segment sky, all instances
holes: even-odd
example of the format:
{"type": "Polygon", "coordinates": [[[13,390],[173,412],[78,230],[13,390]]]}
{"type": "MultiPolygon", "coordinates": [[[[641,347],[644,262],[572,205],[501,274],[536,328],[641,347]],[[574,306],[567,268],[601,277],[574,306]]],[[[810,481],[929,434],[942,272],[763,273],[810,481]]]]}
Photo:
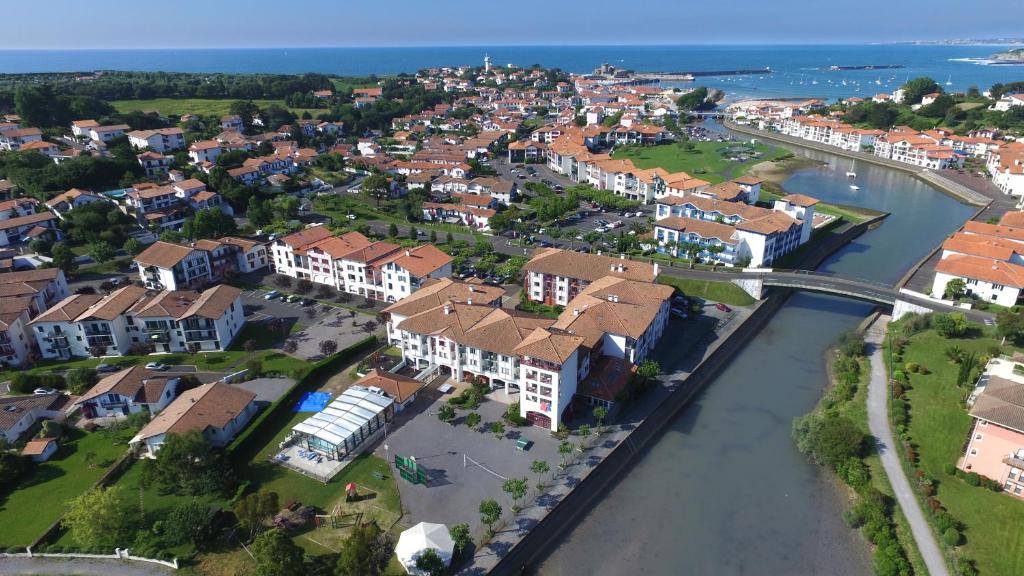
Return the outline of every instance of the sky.
{"type": "Polygon", "coordinates": [[[120,0],[52,0],[45,2],[19,0],[4,3],[5,34],[0,35],[0,49],[210,48],[237,47],[526,45],[567,44],[610,44],[863,43],[958,38],[982,38],[1024,36],[1016,18],[993,18],[1021,0],[723,0],[713,2],[689,0],[521,0],[491,2],[483,0],[172,0],[163,2],[120,0]]]}

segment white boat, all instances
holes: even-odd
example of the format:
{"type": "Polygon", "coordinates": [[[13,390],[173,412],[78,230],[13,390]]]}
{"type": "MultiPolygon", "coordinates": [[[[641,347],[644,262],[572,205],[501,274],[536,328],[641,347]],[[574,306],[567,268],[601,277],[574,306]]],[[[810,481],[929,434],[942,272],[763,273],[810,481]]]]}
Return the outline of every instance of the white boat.
{"type": "Polygon", "coordinates": [[[849,185],[850,189],[856,191],[860,189],[860,187],[855,185],[849,185]]]}
{"type": "Polygon", "coordinates": [[[951,75],[950,75],[945,83],[945,85],[950,86],[953,84],[951,80],[951,75]]]}
{"type": "Polygon", "coordinates": [[[856,178],[856,173],[851,171],[847,171],[845,175],[848,177],[856,178]]]}

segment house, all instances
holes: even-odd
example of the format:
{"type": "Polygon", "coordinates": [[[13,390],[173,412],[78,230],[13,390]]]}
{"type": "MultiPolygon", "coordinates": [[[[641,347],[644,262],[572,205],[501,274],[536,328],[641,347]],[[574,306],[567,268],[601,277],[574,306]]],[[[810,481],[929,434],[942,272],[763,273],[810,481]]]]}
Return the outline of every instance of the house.
{"type": "Polygon", "coordinates": [[[37,238],[48,238],[52,240],[60,240],[63,236],[58,226],[58,218],[55,214],[48,212],[42,212],[19,217],[0,220],[0,247],[30,242],[37,238]]]}
{"type": "Polygon", "coordinates": [[[194,141],[187,150],[193,164],[210,163],[215,162],[217,158],[225,149],[219,141],[215,140],[194,141]]]}
{"type": "Polygon", "coordinates": [[[22,396],[8,396],[0,397],[0,438],[6,441],[10,445],[15,444],[23,434],[37,422],[42,419],[63,421],[65,417],[65,410],[68,405],[69,397],[59,393],[22,396]]]}
{"type": "Polygon", "coordinates": [[[0,150],[17,151],[27,144],[42,141],[42,131],[38,128],[30,127],[28,128],[10,128],[0,130],[0,150]]]}
{"type": "Polygon", "coordinates": [[[980,299],[1008,307],[1016,305],[1020,299],[1021,291],[1024,287],[1024,266],[986,257],[960,254],[954,254],[942,258],[936,265],[936,272],[932,290],[933,295],[941,296],[945,294],[948,283],[955,278],[965,281],[967,293],[980,299]]]}
{"type": "Polygon", "coordinates": [[[658,264],[651,264],[597,254],[579,253],[553,248],[543,248],[535,251],[530,261],[522,268],[525,275],[524,290],[531,301],[554,305],[565,306],[592,282],[609,275],[626,279],[644,282],[654,282],[658,274],[658,264]]]}
{"type": "Polygon", "coordinates": [[[128,132],[129,142],[136,148],[142,149],[147,148],[152,151],[163,154],[181,149],[185,147],[184,133],[182,129],[175,127],[149,130],[141,130],[128,132]]]}
{"type": "Polygon", "coordinates": [[[1012,94],[1003,94],[991,107],[993,110],[1005,112],[1016,107],[1024,107],[1024,93],[1016,93],[1012,94]]]}
{"type": "Polygon", "coordinates": [[[371,369],[367,375],[355,382],[353,386],[360,386],[377,393],[382,392],[389,398],[394,401],[395,412],[400,412],[414,402],[419,392],[425,387],[427,383],[408,376],[384,372],[377,369],[371,369]]]}
{"type": "Polygon", "coordinates": [[[90,130],[101,125],[95,120],[87,119],[85,120],[76,120],[71,123],[71,130],[73,135],[78,138],[88,138],[90,130]]]}
{"type": "Polygon", "coordinates": [[[24,144],[19,148],[19,151],[24,152],[34,151],[52,158],[60,155],[60,149],[53,143],[42,140],[38,140],[24,144]]]}
{"type": "Polygon", "coordinates": [[[996,357],[989,361],[974,390],[968,399],[969,413],[974,420],[964,453],[956,465],[962,470],[975,473],[998,482],[1005,492],[1019,498],[1024,498],[1024,417],[1024,379],[1021,375],[1024,366],[1015,359],[996,357]]]}
{"type": "Polygon", "coordinates": [[[197,429],[212,446],[223,447],[230,443],[249,422],[258,410],[255,400],[257,395],[239,387],[215,381],[184,392],[144,427],[128,444],[141,457],[156,458],[169,433],[180,435],[197,429]]]}
{"type": "Polygon", "coordinates": [[[423,202],[421,206],[423,221],[436,221],[465,226],[481,231],[490,231],[489,222],[497,213],[494,209],[469,206],[447,203],[423,202]]]}
{"type": "Polygon", "coordinates": [[[56,438],[39,438],[28,441],[21,452],[22,456],[27,457],[33,462],[38,463],[45,462],[57,451],[59,444],[56,438]]]}
{"type": "Polygon", "coordinates": [[[226,115],[221,117],[220,124],[223,131],[235,131],[239,133],[244,133],[244,123],[241,117],[237,115],[226,115]]]}
{"type": "Polygon", "coordinates": [[[167,173],[174,161],[174,158],[155,151],[146,151],[136,156],[138,162],[144,169],[146,176],[153,177],[161,176],[167,173]]]}
{"type": "Polygon", "coordinates": [[[152,296],[146,289],[130,286],[122,288],[106,296],[77,294],[68,297],[29,323],[42,357],[50,359],[63,359],[101,355],[115,356],[126,355],[136,347],[145,347],[156,352],[187,352],[225,350],[244,326],[245,320],[239,289],[221,284],[200,293],[193,291],[164,291],[152,296]]]}
{"type": "Polygon", "coordinates": [[[163,241],[156,241],[134,258],[141,279],[147,287],[157,289],[177,290],[209,284],[214,280],[208,251],[189,246],[185,246],[163,241]]]}
{"type": "Polygon", "coordinates": [[[99,142],[106,143],[124,135],[127,130],[131,130],[129,126],[125,124],[116,124],[118,125],[95,126],[89,129],[89,138],[94,142],[99,142]]]}
{"type": "Polygon", "coordinates": [[[124,418],[131,414],[143,412],[154,416],[165,408],[174,398],[179,380],[177,376],[152,371],[140,366],[134,366],[104,377],[75,401],[75,406],[80,407],[85,418],[124,418]]]}

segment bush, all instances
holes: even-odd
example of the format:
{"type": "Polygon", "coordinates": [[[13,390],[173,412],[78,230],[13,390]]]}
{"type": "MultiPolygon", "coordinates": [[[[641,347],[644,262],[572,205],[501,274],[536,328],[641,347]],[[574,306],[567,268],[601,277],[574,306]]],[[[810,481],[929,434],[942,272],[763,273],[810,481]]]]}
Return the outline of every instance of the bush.
{"type": "Polygon", "coordinates": [[[961,541],[961,535],[959,531],[955,528],[949,528],[943,532],[942,535],[943,542],[947,545],[952,547],[958,545],[961,541]]]}
{"type": "Polygon", "coordinates": [[[482,419],[479,413],[471,412],[465,416],[464,422],[466,426],[472,428],[476,428],[480,423],[482,419]]]}
{"type": "Polygon", "coordinates": [[[94,385],[98,379],[98,374],[94,369],[86,368],[77,368],[66,371],[65,379],[68,389],[72,394],[81,395],[94,385]]]}
{"type": "Polygon", "coordinates": [[[910,373],[918,373],[920,368],[919,364],[914,362],[907,362],[905,365],[905,370],[910,373]]]}
{"type": "Polygon", "coordinates": [[[866,488],[870,480],[870,472],[866,464],[860,459],[854,457],[848,459],[840,464],[837,468],[837,473],[850,487],[859,492],[866,488]]]}
{"type": "Polygon", "coordinates": [[[959,523],[952,515],[947,512],[938,512],[933,517],[933,521],[936,528],[939,533],[945,533],[946,531],[951,529],[955,530],[959,528],[959,523]]]}
{"type": "Polygon", "coordinates": [[[951,476],[955,476],[957,471],[956,465],[948,461],[943,467],[944,473],[951,476]]]}
{"type": "Polygon", "coordinates": [[[970,472],[965,475],[965,481],[968,485],[973,486],[980,486],[981,482],[981,476],[974,472],[970,472]]]}
{"type": "Polygon", "coordinates": [[[12,379],[10,385],[10,391],[22,394],[30,394],[37,388],[43,387],[45,388],[64,389],[66,384],[63,376],[55,374],[31,374],[23,372],[18,372],[12,379]]]}

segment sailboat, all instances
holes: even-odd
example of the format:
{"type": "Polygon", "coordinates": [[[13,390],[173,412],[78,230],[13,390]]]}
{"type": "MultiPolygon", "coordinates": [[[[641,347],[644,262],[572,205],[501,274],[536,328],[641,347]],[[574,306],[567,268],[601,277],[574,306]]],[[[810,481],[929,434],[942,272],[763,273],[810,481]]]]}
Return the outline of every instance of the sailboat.
{"type": "Polygon", "coordinates": [[[854,191],[858,191],[860,189],[859,186],[853,185],[849,185],[850,189],[854,191]]]}
{"type": "Polygon", "coordinates": [[[847,171],[845,175],[848,177],[856,178],[856,173],[852,171],[847,171]]]}
{"type": "Polygon", "coordinates": [[[945,83],[946,86],[950,86],[953,84],[951,80],[951,75],[950,75],[945,83]]]}

